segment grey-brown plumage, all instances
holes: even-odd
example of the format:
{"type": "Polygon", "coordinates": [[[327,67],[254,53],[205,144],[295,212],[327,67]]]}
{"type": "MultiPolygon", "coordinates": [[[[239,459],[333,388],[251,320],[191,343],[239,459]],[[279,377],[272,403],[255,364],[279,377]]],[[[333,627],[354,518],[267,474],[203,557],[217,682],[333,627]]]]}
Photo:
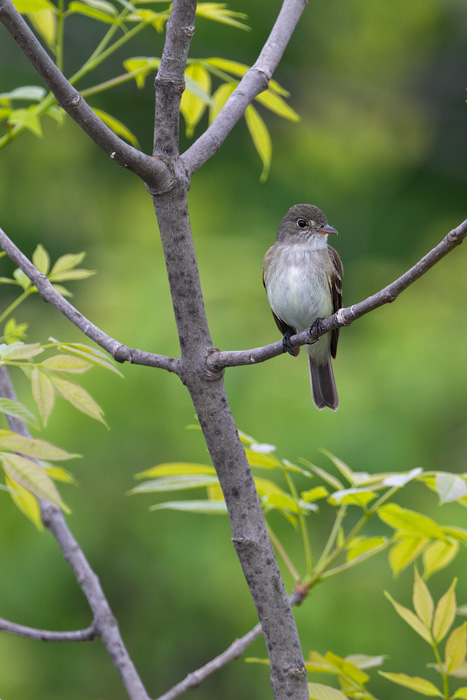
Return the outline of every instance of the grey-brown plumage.
{"type": "MultiPolygon", "coordinates": [[[[323,212],[315,206],[307,204],[297,204],[290,209],[279,225],[276,242],[266,253],[263,265],[263,281],[276,324],[285,337],[308,328],[318,319],[330,316],[342,306],[342,263],[336,250],[327,244],[327,234],[337,234],[336,230],[329,225],[323,212]]],[[[318,409],[327,407],[337,411],[338,398],[331,361],[336,355],[339,329],[320,337],[316,343],[305,346],[309,358],[312,398],[318,409]]],[[[290,352],[296,357],[301,348],[291,348],[290,352]]]]}

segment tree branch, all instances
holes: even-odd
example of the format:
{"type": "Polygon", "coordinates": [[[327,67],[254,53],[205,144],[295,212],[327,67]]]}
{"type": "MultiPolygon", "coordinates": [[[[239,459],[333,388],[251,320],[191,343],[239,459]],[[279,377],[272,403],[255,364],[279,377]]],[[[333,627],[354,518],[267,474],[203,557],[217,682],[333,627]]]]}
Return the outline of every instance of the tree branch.
{"type": "Polygon", "coordinates": [[[0,227],[0,245],[14,263],[18,266],[37,288],[40,295],[45,301],[50,303],[63,315],[67,318],[85,334],[111,355],[117,361],[121,363],[126,362],[160,368],[180,375],[180,359],[151,353],[127,347],[105,333],[84,316],[54,288],[52,284],[19,249],[0,227]]]}
{"type": "Polygon", "coordinates": [[[213,122],[208,128],[182,156],[182,160],[188,172],[192,174],[206,162],[210,157],[216,153],[236,123],[242,118],[246,109],[256,96],[267,88],[270,80],[280,60],[304,9],[308,0],[284,0],[281,10],[270,34],[256,62],[246,73],[213,122]]]}
{"type": "MultiPolygon", "coordinates": [[[[399,278],[375,294],[360,302],[349,307],[339,309],[335,314],[323,320],[319,333],[313,333],[311,342],[315,342],[321,335],[340,327],[349,325],[362,316],[388,303],[392,303],[401,293],[422,276],[452,250],[463,242],[467,234],[467,219],[447,234],[440,243],[399,278]]],[[[238,351],[213,351],[206,359],[208,369],[213,372],[220,371],[227,367],[252,364],[266,361],[283,353],[283,345],[282,340],[269,345],[248,350],[238,351]]],[[[310,343],[310,333],[308,329],[290,337],[291,346],[300,346],[310,343]]]]}
{"type": "MultiPolygon", "coordinates": [[[[71,533],[60,509],[55,505],[38,498],[43,524],[52,534],[61,548],[66,560],[74,571],[77,581],[87,600],[93,615],[93,621],[92,628],[95,634],[101,638],[106,647],[121,678],[131,700],[150,700],[128,653],[119,632],[118,625],[103,591],[99,579],[91,567],[78,543],[71,533]]],[[[0,396],[13,400],[17,399],[6,367],[2,366],[0,370],[0,396]]],[[[26,437],[31,437],[25,424],[21,419],[7,415],[7,419],[11,430],[26,437]]]]}
{"type": "Polygon", "coordinates": [[[17,635],[42,641],[57,642],[72,642],[93,641],[96,635],[94,624],[85,629],[73,631],[51,631],[38,629],[14,623],[0,617],[0,631],[2,631],[17,635]]]}
{"type": "Polygon", "coordinates": [[[91,139],[114,161],[138,175],[152,190],[165,189],[170,186],[172,178],[165,164],[161,161],[139,151],[123,141],[99,119],[80,94],[67,80],[47,53],[10,0],[0,0],[0,20],[6,28],[35,69],[54,95],[58,103],[91,139]]]}

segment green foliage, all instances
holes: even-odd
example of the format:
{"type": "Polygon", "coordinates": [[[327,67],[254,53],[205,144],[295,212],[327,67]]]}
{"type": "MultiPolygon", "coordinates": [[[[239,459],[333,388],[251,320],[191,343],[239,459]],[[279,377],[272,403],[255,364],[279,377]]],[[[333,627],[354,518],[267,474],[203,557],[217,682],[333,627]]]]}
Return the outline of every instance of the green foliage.
{"type": "MultiPolygon", "coordinates": [[[[388,551],[388,560],[394,577],[421,556],[424,576],[427,580],[434,572],[446,567],[458,553],[460,545],[467,543],[467,530],[450,526],[442,526],[424,514],[404,508],[393,501],[396,495],[409,486],[427,487],[439,493],[440,505],[446,502],[445,482],[434,472],[424,472],[419,468],[403,473],[387,472],[373,475],[354,471],[340,459],[326,452],[339,476],[303,460],[304,467],[300,467],[277,456],[275,445],[258,443],[252,436],[241,433],[246,455],[253,472],[255,483],[270,533],[278,553],[302,590],[308,591],[320,581],[343,572],[384,551],[388,551]],[[277,512],[300,532],[305,563],[305,573],[300,575],[272,527],[270,514],[277,512]],[[310,516],[319,512],[317,501],[325,503],[334,510],[334,524],[320,553],[316,555],[310,544],[307,521],[310,516]],[[375,515],[392,530],[388,535],[380,535],[370,531],[370,522],[375,515]],[[317,478],[324,482],[311,488],[298,489],[294,481],[317,478]],[[271,476],[278,474],[285,483],[281,487],[273,479],[258,475],[257,470],[272,472],[271,476]],[[355,519],[351,511],[361,514],[355,519]]],[[[131,490],[131,494],[173,492],[206,489],[207,500],[169,501],[152,506],[152,510],[167,509],[197,513],[226,514],[226,509],[218,504],[223,498],[213,466],[178,462],[158,465],[136,475],[143,482],[131,490]],[[211,510],[210,501],[217,504],[211,510]]],[[[463,504],[464,488],[450,490],[450,499],[463,504]]],[[[465,487],[467,476],[459,474],[458,478],[465,487]]]]}
{"type": "MultiPolygon", "coordinates": [[[[0,277],[0,283],[20,287],[21,293],[0,315],[0,320],[3,324],[3,334],[0,338],[0,367],[19,368],[31,383],[32,396],[44,427],[48,421],[57,397],[62,397],[81,412],[105,424],[102,410],[89,393],[78,383],[69,379],[68,375],[83,374],[96,365],[119,373],[113,364],[103,352],[83,344],[63,343],[53,338],[47,343],[25,343],[28,324],[17,324],[11,313],[27,298],[38,290],[20,269],[15,269],[11,277],[0,277]]],[[[16,505],[37,527],[41,528],[40,513],[37,498],[48,500],[69,512],[53,482],[75,483],[74,478],[62,467],[49,463],[79,457],[43,440],[26,437],[9,430],[0,430],[0,459],[5,475],[5,483],[16,505]]],[[[39,243],[34,252],[32,258],[34,265],[63,294],[70,296],[70,292],[58,282],[86,279],[95,272],[78,267],[84,258],[84,253],[62,255],[52,266],[48,252],[39,243]]],[[[0,412],[7,416],[20,419],[37,429],[38,422],[34,414],[19,401],[0,397],[0,412]]]]}
{"type": "MultiPolygon", "coordinates": [[[[120,7],[106,0],[72,0],[65,9],[60,2],[57,6],[47,0],[16,0],[17,9],[28,16],[36,30],[55,55],[58,67],[63,68],[63,35],[65,20],[77,14],[110,26],[104,37],[88,59],[69,80],[73,86],[147,26],[162,32],[170,15],[171,4],[159,13],[146,7],[146,0],[127,1],[120,7]],[[115,31],[121,31],[123,36],[114,40],[115,31]]],[[[185,121],[187,137],[191,138],[209,106],[209,121],[215,118],[250,66],[218,57],[205,59],[189,60],[185,74],[186,88],[182,96],[180,109],[185,121]],[[212,91],[212,75],[222,82],[212,91]]],[[[43,133],[41,117],[47,114],[61,125],[66,113],[56,105],[53,95],[40,86],[21,86],[7,93],[0,94],[0,116],[4,121],[8,133],[0,137],[0,149],[26,130],[41,138],[43,133]],[[33,103],[26,107],[16,105],[25,101],[33,103]]],[[[138,88],[144,87],[146,77],[158,69],[160,62],[159,57],[132,57],[122,61],[126,73],[82,90],[82,96],[90,97],[134,79],[138,88]]],[[[260,179],[263,183],[268,177],[272,156],[272,144],[268,128],[257,110],[250,104],[245,113],[246,124],[263,167],[260,179]]],[[[256,97],[257,102],[280,117],[297,122],[300,116],[283,100],[290,94],[275,81],[271,80],[268,89],[256,97]]],[[[241,21],[247,18],[245,14],[229,10],[226,4],[205,2],[197,5],[197,16],[228,25],[238,29],[250,29],[241,21]]],[[[121,120],[93,105],[93,112],[115,133],[133,145],[139,148],[138,138],[121,120]]]]}

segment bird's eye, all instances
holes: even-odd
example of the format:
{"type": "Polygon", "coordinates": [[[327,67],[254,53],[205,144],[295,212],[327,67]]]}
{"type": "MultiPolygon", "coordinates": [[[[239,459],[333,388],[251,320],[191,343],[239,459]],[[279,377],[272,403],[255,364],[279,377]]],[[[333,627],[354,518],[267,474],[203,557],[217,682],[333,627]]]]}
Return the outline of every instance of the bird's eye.
{"type": "Polygon", "coordinates": [[[301,228],[305,228],[307,225],[307,221],[303,219],[298,219],[297,222],[297,226],[301,228]]]}

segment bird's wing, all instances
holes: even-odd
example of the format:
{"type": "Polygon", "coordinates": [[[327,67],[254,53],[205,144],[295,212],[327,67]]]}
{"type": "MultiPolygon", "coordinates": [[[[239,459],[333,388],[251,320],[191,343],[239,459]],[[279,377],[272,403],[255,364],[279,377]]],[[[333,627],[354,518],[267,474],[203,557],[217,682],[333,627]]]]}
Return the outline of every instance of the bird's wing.
{"type": "MultiPolygon", "coordinates": [[[[332,264],[332,270],[328,277],[329,284],[332,296],[333,308],[333,314],[342,307],[342,292],[343,266],[340,258],[336,250],[332,246],[328,245],[328,251],[332,264]]],[[[336,357],[339,334],[339,327],[338,329],[333,330],[331,336],[331,354],[334,359],[336,357]]]]}

